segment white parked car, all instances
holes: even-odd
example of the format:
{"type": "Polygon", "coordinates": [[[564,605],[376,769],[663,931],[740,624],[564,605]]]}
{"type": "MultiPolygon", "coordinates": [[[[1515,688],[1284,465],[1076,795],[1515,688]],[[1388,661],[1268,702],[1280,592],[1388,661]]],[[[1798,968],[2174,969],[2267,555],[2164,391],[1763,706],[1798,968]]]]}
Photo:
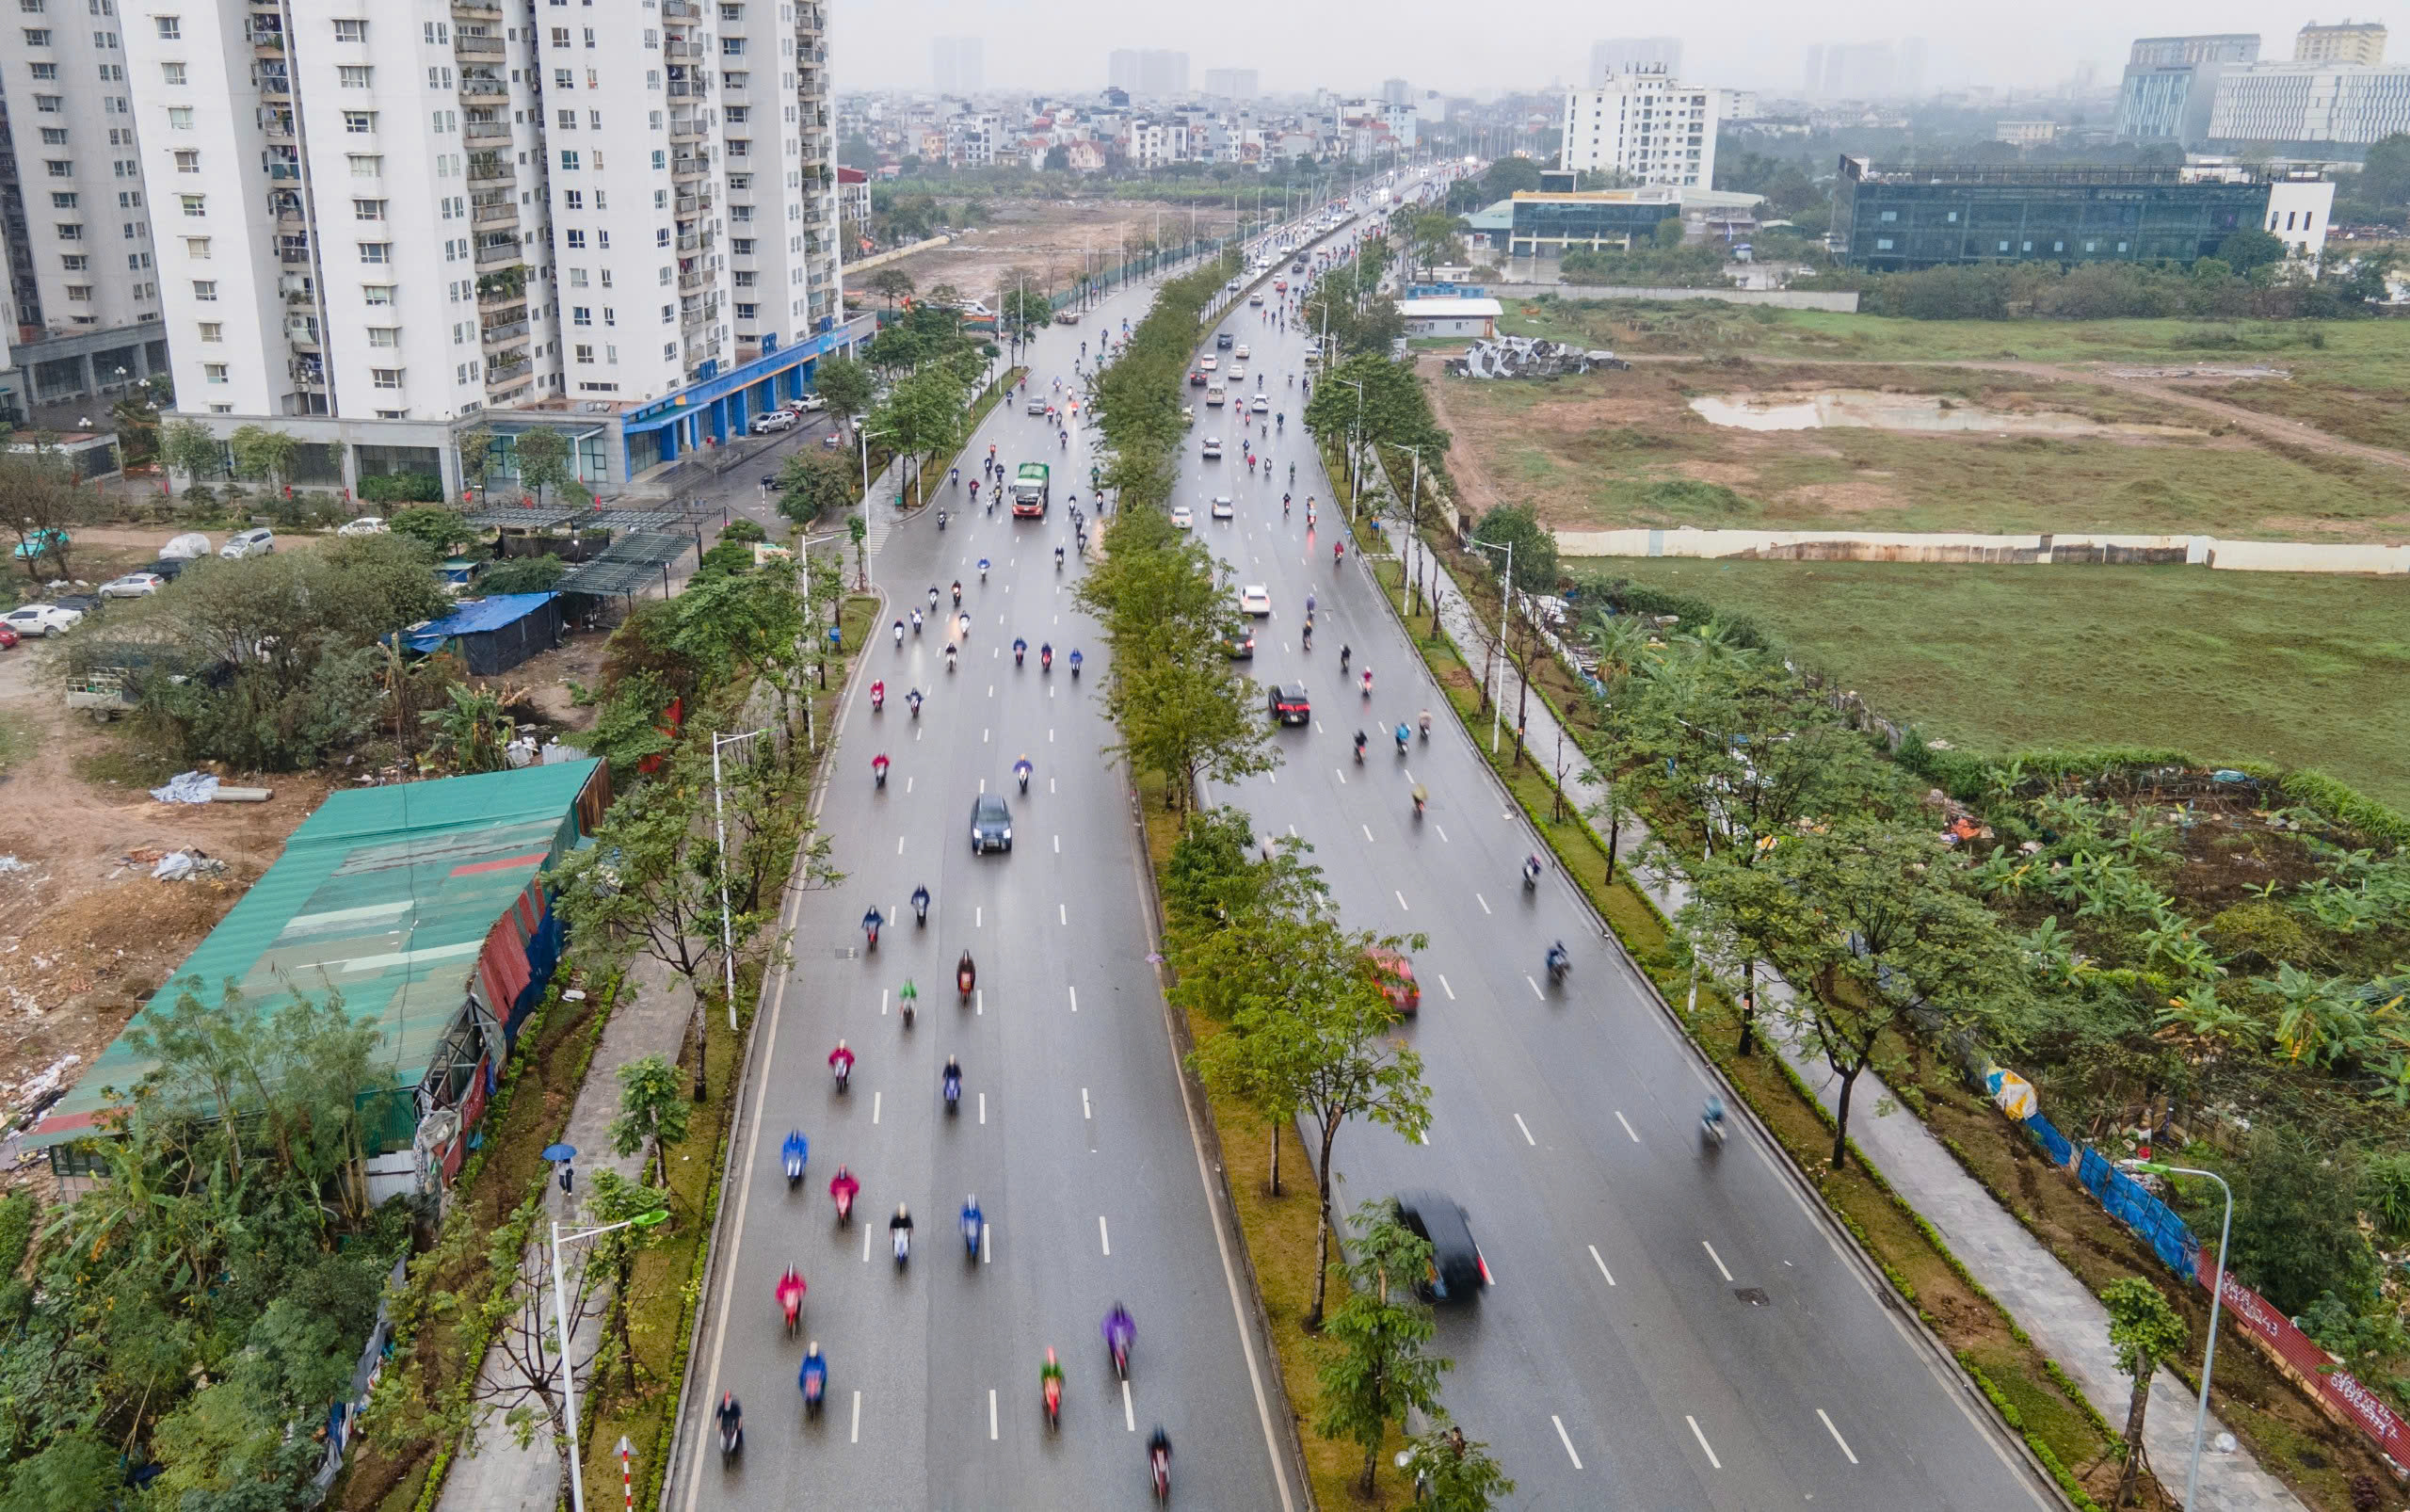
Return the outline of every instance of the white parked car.
{"type": "Polygon", "coordinates": [[[1230,496],[1221,495],[1213,497],[1210,508],[1211,517],[1216,520],[1229,520],[1234,518],[1234,506],[1230,496]]]}
{"type": "Polygon", "coordinates": [[[1267,617],[1273,611],[1267,587],[1260,585],[1246,585],[1241,591],[1240,605],[1243,613],[1256,617],[1267,617]]]}
{"type": "Polygon", "coordinates": [[[167,581],[166,577],[154,572],[138,571],[121,575],[100,586],[96,592],[104,599],[146,597],[157,593],[167,581]]]}
{"type": "Polygon", "coordinates": [[[33,604],[18,608],[0,618],[0,622],[22,636],[51,636],[72,629],[79,623],[83,616],[81,611],[55,604],[33,604]]]}
{"type": "Polygon", "coordinates": [[[198,532],[188,532],[174,537],[162,547],[159,554],[161,558],[189,560],[208,557],[213,550],[207,536],[198,532]]]}
{"type": "Polygon", "coordinates": [[[798,422],[798,416],[790,410],[780,409],[765,412],[755,417],[749,425],[750,432],[755,435],[774,434],[793,428],[798,422]]]}
{"type": "Polygon", "coordinates": [[[1170,512],[1171,522],[1176,528],[1185,530],[1193,527],[1193,514],[1188,506],[1176,506],[1170,512]]]}
{"type": "Polygon", "coordinates": [[[389,525],[382,517],[363,516],[349,521],[338,527],[337,534],[344,537],[357,537],[389,533],[389,525]]]}
{"type": "Polygon", "coordinates": [[[799,415],[826,410],[827,401],[826,397],[816,394],[808,394],[788,402],[786,408],[792,412],[799,415]]]}
{"type": "Polygon", "coordinates": [[[272,530],[266,527],[257,527],[236,533],[220,548],[218,555],[225,559],[236,559],[272,554],[276,546],[272,530]]]}

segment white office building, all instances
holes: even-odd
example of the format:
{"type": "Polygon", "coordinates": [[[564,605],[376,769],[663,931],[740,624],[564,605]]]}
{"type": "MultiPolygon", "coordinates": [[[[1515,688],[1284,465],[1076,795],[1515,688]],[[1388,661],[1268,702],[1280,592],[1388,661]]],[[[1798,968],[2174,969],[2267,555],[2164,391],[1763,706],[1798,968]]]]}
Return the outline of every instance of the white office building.
{"type": "Polygon", "coordinates": [[[181,412],[222,428],[274,422],[305,442],[303,481],[355,483],[362,472],[434,471],[458,491],[454,432],[482,423],[504,434],[547,424],[570,432],[581,476],[601,492],[743,428],[748,416],[795,393],[841,322],[822,7],[787,0],[149,0],[125,32],[181,412]]]}
{"type": "Polygon", "coordinates": [[[1563,125],[1564,167],[1578,171],[1599,171],[1636,185],[1663,185],[1701,188],[1711,187],[1720,104],[1717,89],[1684,85],[1658,72],[1629,72],[1594,89],[1568,91],[1563,125]]]}
{"type": "Polygon", "coordinates": [[[1588,67],[1588,86],[1593,88],[1604,87],[1622,74],[1632,72],[1657,72],[1678,76],[1681,72],[1682,43],[1679,38],[1662,37],[1624,38],[1599,40],[1592,44],[1588,67]]]}
{"type": "Polygon", "coordinates": [[[2262,62],[2225,72],[2218,80],[2206,134],[2212,140],[2239,142],[2370,144],[2395,133],[2410,132],[2410,66],[2306,62],[2262,62]]]}

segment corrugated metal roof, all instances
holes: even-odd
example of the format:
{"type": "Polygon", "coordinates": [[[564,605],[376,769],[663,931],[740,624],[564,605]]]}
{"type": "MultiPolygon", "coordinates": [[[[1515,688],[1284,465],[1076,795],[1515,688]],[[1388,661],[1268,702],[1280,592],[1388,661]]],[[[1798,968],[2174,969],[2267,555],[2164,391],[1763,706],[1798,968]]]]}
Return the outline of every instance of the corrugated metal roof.
{"type": "MultiPolygon", "coordinates": [[[[296,830],[281,856],[178,970],[155,1001],[168,1005],[185,989],[214,1005],[231,980],[254,1011],[270,1011],[295,994],[339,992],[348,1014],[376,1021],[385,1035],[374,1057],[398,1089],[418,1086],[442,1038],[460,1014],[487,934],[542,868],[578,841],[577,799],[601,763],[588,761],[336,793],[296,830]]],[[[153,1065],[121,1036],[24,1136],[25,1148],[37,1149],[83,1135],[113,1101],[103,1089],[129,1092],[153,1065]]]]}

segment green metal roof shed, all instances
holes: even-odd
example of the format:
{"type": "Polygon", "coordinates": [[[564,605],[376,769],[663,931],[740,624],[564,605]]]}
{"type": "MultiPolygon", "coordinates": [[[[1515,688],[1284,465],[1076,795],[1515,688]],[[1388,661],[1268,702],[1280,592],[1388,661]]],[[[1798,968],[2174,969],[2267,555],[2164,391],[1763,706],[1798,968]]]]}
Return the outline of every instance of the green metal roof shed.
{"type": "MultiPolygon", "coordinates": [[[[372,1150],[407,1146],[426,1114],[453,1108],[463,1130],[475,1122],[518,1018],[539,993],[559,951],[559,931],[538,875],[594,828],[608,799],[607,768],[586,759],[518,770],[337,792],[294,832],[283,853],[178,970],[154,1002],[171,1003],[185,990],[214,1005],[231,981],[252,1011],[271,1011],[296,994],[339,993],[348,1013],[377,1021],[384,1034],[376,1057],[391,1078],[361,1092],[383,1106],[371,1116],[372,1150]]],[[[25,1149],[52,1148],[54,1167],[71,1175],[62,1146],[102,1128],[105,1114],[153,1066],[121,1036],[24,1137],[25,1149]]]]}

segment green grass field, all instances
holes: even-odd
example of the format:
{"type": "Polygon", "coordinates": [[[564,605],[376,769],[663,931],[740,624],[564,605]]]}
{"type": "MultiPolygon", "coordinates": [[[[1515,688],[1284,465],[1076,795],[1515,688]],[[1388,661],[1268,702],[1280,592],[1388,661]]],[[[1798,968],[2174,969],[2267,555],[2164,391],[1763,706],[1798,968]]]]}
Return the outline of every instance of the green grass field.
{"type": "Polygon", "coordinates": [[[2182,748],[2205,763],[2254,759],[2322,770],[2401,810],[2410,808],[2410,581],[2167,569],[2009,568],[1655,559],[1584,559],[1569,569],[1609,572],[1699,597],[1752,618],[1803,659],[1862,693],[1876,709],[1966,748],[2002,752],[2035,747],[2129,743],[2182,748]]]}

